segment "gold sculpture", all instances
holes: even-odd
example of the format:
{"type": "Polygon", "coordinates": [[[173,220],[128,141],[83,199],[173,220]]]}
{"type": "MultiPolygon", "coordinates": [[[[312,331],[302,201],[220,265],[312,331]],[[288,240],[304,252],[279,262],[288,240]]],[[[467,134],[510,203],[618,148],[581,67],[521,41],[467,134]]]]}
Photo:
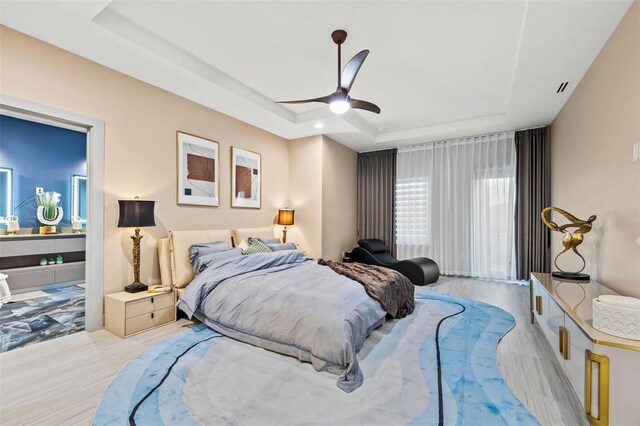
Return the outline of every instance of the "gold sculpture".
{"type": "Polygon", "coordinates": [[[557,255],[554,260],[554,264],[559,271],[553,272],[552,276],[560,278],[576,280],[590,280],[590,275],[582,273],[586,265],[584,257],[578,252],[577,248],[583,241],[585,234],[592,230],[592,224],[597,217],[592,215],[586,220],[582,220],[559,208],[555,207],[547,207],[541,211],[541,218],[545,225],[551,230],[563,233],[562,243],[565,249],[557,255]],[[558,258],[571,249],[582,261],[582,268],[574,272],[568,272],[561,269],[557,263],[558,258]],[[562,215],[571,222],[560,226],[556,223],[547,219],[547,212],[556,211],[562,215]],[[575,228],[575,230],[570,229],[575,228]]]}

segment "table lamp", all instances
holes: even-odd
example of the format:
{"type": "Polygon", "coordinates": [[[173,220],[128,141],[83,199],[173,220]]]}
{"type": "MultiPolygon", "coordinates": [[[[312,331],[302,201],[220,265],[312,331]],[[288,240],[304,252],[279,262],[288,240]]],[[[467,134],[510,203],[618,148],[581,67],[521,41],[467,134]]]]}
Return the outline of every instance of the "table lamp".
{"type": "Polygon", "coordinates": [[[286,207],[283,209],[279,209],[278,220],[278,225],[284,225],[283,234],[283,243],[286,243],[286,239],[287,227],[294,224],[294,218],[295,210],[286,207]]]}
{"type": "Polygon", "coordinates": [[[155,201],[139,200],[137,196],[134,200],[119,200],[119,218],[118,227],[131,227],[135,228],[135,233],[131,237],[133,241],[133,254],[134,282],[125,287],[125,292],[134,293],[148,290],[148,286],[140,282],[140,241],[142,237],[140,234],[140,228],[143,227],[155,226],[154,213],[154,207],[155,201]]]}

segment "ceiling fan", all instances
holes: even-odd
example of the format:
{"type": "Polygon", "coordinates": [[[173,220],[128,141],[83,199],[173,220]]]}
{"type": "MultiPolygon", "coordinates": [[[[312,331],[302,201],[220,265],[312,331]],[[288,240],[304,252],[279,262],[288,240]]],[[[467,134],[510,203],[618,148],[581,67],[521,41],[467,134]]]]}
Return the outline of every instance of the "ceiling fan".
{"type": "Polygon", "coordinates": [[[351,98],[349,93],[359,70],[363,63],[369,53],[369,50],[363,50],[355,55],[346,65],[343,70],[341,67],[341,46],[345,41],[347,36],[347,32],[343,30],[336,30],[331,35],[334,43],[338,45],[338,85],[336,91],[329,95],[321,97],[303,100],[283,101],[276,103],[299,104],[317,102],[326,103],[334,114],[343,114],[351,108],[364,110],[379,114],[381,111],[378,106],[370,102],[351,98]]]}

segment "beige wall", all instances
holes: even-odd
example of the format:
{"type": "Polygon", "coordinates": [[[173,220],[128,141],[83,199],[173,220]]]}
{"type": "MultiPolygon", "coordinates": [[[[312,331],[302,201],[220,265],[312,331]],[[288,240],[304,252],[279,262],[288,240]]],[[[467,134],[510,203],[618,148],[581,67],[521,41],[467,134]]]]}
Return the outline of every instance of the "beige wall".
{"type": "Polygon", "coordinates": [[[322,204],[322,136],[313,136],[289,141],[289,207],[295,208],[295,223],[288,232],[287,240],[299,244],[301,249],[314,257],[320,257],[322,252],[322,217],[323,213],[322,204]]]}
{"type": "Polygon", "coordinates": [[[288,240],[298,243],[302,249],[313,256],[334,260],[341,260],[342,252],[354,248],[356,241],[356,217],[357,153],[325,136],[315,136],[289,141],[290,198],[289,206],[296,209],[295,222],[288,235],[288,240]]]}
{"type": "Polygon", "coordinates": [[[286,204],[288,197],[289,171],[289,143],[284,139],[55,47],[7,28],[0,26],[0,91],[5,94],[103,120],[105,124],[105,293],[119,291],[132,280],[130,231],[117,228],[117,200],[138,195],[143,198],[156,200],[156,227],[143,229],[141,278],[147,283],[158,283],[159,274],[155,240],[167,235],[167,230],[264,226],[272,223],[278,208],[286,204]],[[218,141],[221,152],[220,186],[222,206],[215,208],[176,206],[176,133],[177,129],[218,141]],[[262,209],[230,209],[230,187],[229,152],[232,145],[262,153],[263,168],[262,209]]]}
{"type": "Polygon", "coordinates": [[[357,236],[357,153],[325,136],[323,140],[322,166],[323,164],[322,181],[323,190],[322,195],[323,212],[322,221],[322,258],[337,261],[341,260],[343,251],[351,250],[356,244],[357,236]]]}
{"type": "MultiPolygon", "coordinates": [[[[640,242],[635,241],[640,238],[640,161],[632,162],[632,145],[640,140],[640,3],[635,1],[551,126],[552,164],[552,204],[585,219],[593,213],[598,216],[591,233],[587,234],[580,249],[587,261],[587,272],[605,284],[624,294],[640,297],[640,242]]],[[[560,235],[553,233],[552,252],[554,256],[561,250],[560,235]]]]}

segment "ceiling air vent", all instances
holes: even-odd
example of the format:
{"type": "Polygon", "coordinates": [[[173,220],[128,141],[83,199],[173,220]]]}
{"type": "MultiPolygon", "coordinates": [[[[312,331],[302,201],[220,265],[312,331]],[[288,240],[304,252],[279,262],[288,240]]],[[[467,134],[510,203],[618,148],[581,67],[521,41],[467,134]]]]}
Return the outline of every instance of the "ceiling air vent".
{"type": "Polygon", "coordinates": [[[556,93],[560,93],[564,92],[567,87],[569,83],[568,81],[560,84],[558,88],[556,93]]]}

